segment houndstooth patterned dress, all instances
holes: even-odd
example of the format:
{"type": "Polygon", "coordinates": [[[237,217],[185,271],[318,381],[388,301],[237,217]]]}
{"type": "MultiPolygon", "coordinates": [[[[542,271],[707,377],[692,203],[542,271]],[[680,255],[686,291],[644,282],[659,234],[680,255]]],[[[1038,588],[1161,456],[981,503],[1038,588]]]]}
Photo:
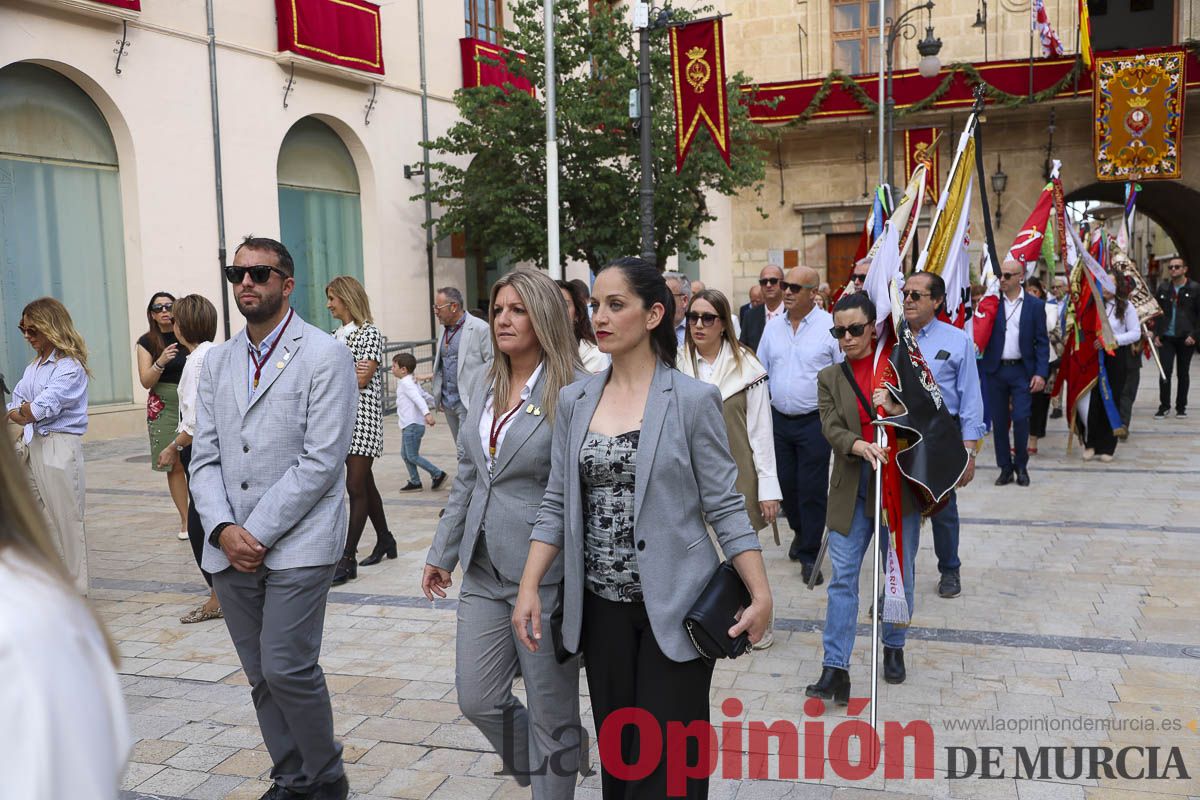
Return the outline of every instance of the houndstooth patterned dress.
{"type": "Polygon", "coordinates": [[[382,400],[382,337],[378,329],[372,323],[366,323],[349,335],[346,342],[352,353],[355,361],[374,360],[379,365],[370,382],[360,392],[351,446],[348,454],[376,458],[383,455],[382,400]]]}

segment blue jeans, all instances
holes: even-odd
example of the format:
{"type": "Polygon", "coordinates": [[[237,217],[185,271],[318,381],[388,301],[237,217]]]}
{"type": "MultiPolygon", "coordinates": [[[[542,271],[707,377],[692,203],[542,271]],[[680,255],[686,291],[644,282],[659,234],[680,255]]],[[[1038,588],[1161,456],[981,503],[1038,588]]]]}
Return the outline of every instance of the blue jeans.
{"type": "MultiPolygon", "coordinates": [[[[873,534],[873,520],[866,514],[867,503],[874,500],[868,496],[872,470],[865,462],[860,473],[858,492],[850,532],[846,535],[831,530],[828,551],[832,569],[828,592],[826,619],[823,635],[823,666],[848,670],[857,630],[857,616],[859,608],[859,574],[873,534]]],[[[920,513],[914,512],[905,516],[903,522],[903,557],[904,587],[910,618],[914,607],[914,572],[916,552],[919,546],[920,513]]],[[[882,641],[886,647],[901,648],[905,645],[907,627],[882,623],[882,641]]],[[[880,532],[886,536],[886,528],[880,532]]],[[[886,556],[883,560],[886,569],[886,556]]]]}
{"type": "Polygon", "coordinates": [[[425,469],[433,478],[443,474],[440,469],[419,454],[420,445],[425,431],[425,424],[414,423],[404,427],[402,431],[402,457],[409,474],[410,483],[420,483],[418,467],[425,469]]]}
{"type": "Polygon", "coordinates": [[[959,548],[960,526],[956,491],[952,491],[946,504],[941,511],[930,518],[934,540],[934,548],[937,556],[939,573],[959,571],[961,564],[958,553],[959,548]]]}

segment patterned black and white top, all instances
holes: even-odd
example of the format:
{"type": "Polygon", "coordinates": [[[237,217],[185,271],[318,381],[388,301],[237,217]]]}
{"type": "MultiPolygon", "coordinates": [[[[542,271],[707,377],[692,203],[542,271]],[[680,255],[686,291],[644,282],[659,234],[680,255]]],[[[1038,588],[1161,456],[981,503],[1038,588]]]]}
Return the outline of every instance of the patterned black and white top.
{"type": "Polygon", "coordinates": [[[383,455],[382,401],[383,339],[377,327],[370,323],[365,323],[347,337],[346,343],[353,355],[354,361],[373,360],[379,365],[372,379],[360,392],[351,446],[348,454],[377,458],[383,455]]]}
{"type": "Polygon", "coordinates": [[[579,464],[584,493],[585,541],[585,587],[603,599],[620,602],[644,602],[634,543],[635,464],[640,431],[632,431],[612,437],[589,432],[581,448],[579,464]]]}

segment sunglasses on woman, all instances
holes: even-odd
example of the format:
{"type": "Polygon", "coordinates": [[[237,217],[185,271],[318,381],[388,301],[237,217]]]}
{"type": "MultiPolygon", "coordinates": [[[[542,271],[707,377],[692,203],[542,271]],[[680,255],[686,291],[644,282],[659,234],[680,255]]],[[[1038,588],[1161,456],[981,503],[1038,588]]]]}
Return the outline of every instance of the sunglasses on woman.
{"type": "Polygon", "coordinates": [[[38,328],[31,326],[26,326],[19,324],[18,328],[22,335],[28,336],[32,337],[38,335],[38,328]]]}
{"type": "Polygon", "coordinates": [[[844,338],[848,331],[852,337],[856,338],[863,335],[870,323],[859,323],[846,326],[837,325],[830,328],[830,333],[836,341],[844,338]]]}
{"type": "Polygon", "coordinates": [[[704,328],[710,328],[721,318],[716,314],[708,313],[688,312],[685,316],[689,324],[694,325],[698,324],[704,328]]]}
{"type": "Polygon", "coordinates": [[[151,305],[150,308],[151,312],[156,313],[165,312],[163,311],[170,312],[173,308],[173,303],[157,303],[151,305]]]}
{"type": "Polygon", "coordinates": [[[270,279],[271,273],[276,273],[286,280],[289,275],[277,267],[264,265],[256,265],[247,267],[227,266],[224,269],[225,276],[230,283],[235,285],[243,283],[246,274],[248,273],[255,284],[265,284],[270,279]]]}

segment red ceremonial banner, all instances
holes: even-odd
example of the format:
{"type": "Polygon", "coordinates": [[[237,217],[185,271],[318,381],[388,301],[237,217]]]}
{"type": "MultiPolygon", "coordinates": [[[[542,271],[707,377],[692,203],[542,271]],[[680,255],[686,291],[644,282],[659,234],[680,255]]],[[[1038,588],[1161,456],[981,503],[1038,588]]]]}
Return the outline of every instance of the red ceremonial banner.
{"type": "Polygon", "coordinates": [[[1046,185],[1040,195],[1037,203],[1017,235],[1005,258],[1017,261],[1027,268],[1031,264],[1036,265],[1044,243],[1044,239],[1048,226],[1052,223],[1050,214],[1054,207],[1053,198],[1053,183],[1046,185]]]}
{"type": "Polygon", "coordinates": [[[384,71],[379,6],[364,0],[276,0],[279,49],[338,66],[381,75],[384,71]]]}
{"type": "Polygon", "coordinates": [[[525,55],[482,40],[471,38],[461,38],[460,47],[464,89],[486,86],[496,86],[502,88],[507,84],[532,96],[536,96],[535,90],[527,79],[512,75],[506,67],[506,55],[515,55],[521,62],[525,60],[525,55]]]}
{"type": "Polygon", "coordinates": [[[141,11],[141,7],[140,0],[92,0],[95,2],[105,5],[135,11],[141,11]]]}
{"type": "Polygon", "coordinates": [[[939,129],[935,127],[907,129],[904,134],[905,148],[905,174],[910,177],[918,164],[923,163],[927,165],[926,180],[926,202],[937,203],[939,196],[939,171],[938,150],[935,144],[940,133],[939,129]]]}
{"type": "Polygon", "coordinates": [[[730,158],[729,126],[724,61],[722,20],[717,18],[670,28],[671,61],[674,86],[677,172],[681,169],[700,126],[708,130],[718,151],[728,166],[730,158]]]}

